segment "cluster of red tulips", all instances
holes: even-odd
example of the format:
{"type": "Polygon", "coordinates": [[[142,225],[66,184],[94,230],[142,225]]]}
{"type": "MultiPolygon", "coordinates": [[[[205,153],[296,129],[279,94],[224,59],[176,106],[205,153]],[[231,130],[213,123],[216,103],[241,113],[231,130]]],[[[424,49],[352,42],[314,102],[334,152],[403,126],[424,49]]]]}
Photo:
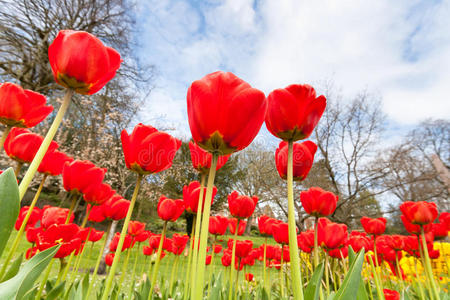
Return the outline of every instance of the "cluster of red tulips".
{"type": "MultiPolygon", "coordinates": [[[[338,196],[317,186],[301,193],[299,199],[305,212],[314,219],[314,228],[298,233],[295,220],[293,181],[305,180],[312,166],[318,145],[311,141],[297,142],[309,138],[326,108],[325,96],[317,96],[313,86],[296,84],[271,92],[268,97],[232,73],[215,72],[193,82],[187,92],[187,113],[193,140],[189,143],[193,168],[198,171],[200,181],[194,181],[183,188],[183,199],[171,199],[161,195],[157,207],[158,216],[163,222],[162,232],[157,234],[145,230],[145,224],[131,219],[139,190],[148,175],[158,173],[170,168],[182,141],[151,126],[138,123],[130,134],[124,129],[121,134],[125,166],[138,177],[131,201],[122,199],[104,179],[106,170],[88,161],[76,160],[57,150],[59,145],[52,140],[75,93],[90,95],[96,93],[113,78],[121,63],[120,55],[89,33],[63,29],[49,47],[49,58],[55,81],[67,90],[62,103],[46,136],[42,137],[27,130],[49,115],[53,108],[45,105],[45,97],[10,83],[0,85],[0,121],[7,126],[1,141],[7,155],[17,162],[16,176],[25,163],[29,166],[18,187],[19,202],[23,197],[36,172],[42,173],[41,183],[31,205],[20,210],[15,226],[18,231],[0,273],[1,279],[13,257],[24,232],[32,245],[25,255],[30,258],[50,249],[57,249],[55,256],[61,263],[57,283],[65,281],[68,271],[72,268],[71,284],[75,281],[88,242],[94,243],[102,239],[103,233],[87,226],[87,221],[98,222],[124,220],[121,232],[114,235],[110,244],[102,243],[85,298],[90,298],[104,248],[108,246],[110,251],[105,260],[110,267],[100,294],[102,300],[110,299],[122,252],[126,252],[118,285],[122,288],[132,250],[137,245],[138,253],[151,258],[147,265],[148,290],[145,294],[150,300],[161,291],[164,282],[158,280],[161,259],[171,253],[174,259],[169,290],[172,291],[174,275],[177,271],[179,257],[187,256],[185,263],[184,299],[201,299],[212,294],[212,278],[205,279],[206,265],[214,272],[214,255],[223,251],[220,262],[227,268],[228,299],[236,298],[239,290],[239,272],[254,265],[256,260],[262,262],[262,280],[246,270],[244,278],[249,284],[259,280],[267,294],[272,287],[265,268],[279,268],[279,298],[301,299],[315,291],[316,298],[348,299],[349,293],[362,293],[357,272],[365,252],[372,252],[366,258],[371,268],[378,299],[398,299],[399,292],[383,288],[380,268],[386,261],[396,276],[403,278],[399,261],[404,254],[421,258],[427,277],[428,297],[440,300],[440,287],[432,270],[430,260],[439,256],[439,249],[433,249],[433,238],[448,237],[449,213],[441,213],[438,223],[434,223],[439,214],[435,204],[426,202],[405,202],[400,207],[405,228],[413,235],[404,237],[385,235],[386,219],[361,218],[361,224],[365,232],[348,232],[347,226],[327,219],[336,210],[338,196]],[[246,148],[257,135],[264,122],[271,133],[282,140],[275,152],[276,168],[281,178],[287,181],[287,223],[264,215],[257,220],[260,234],[266,238],[264,244],[254,248],[253,241],[239,238],[247,225],[246,220],[254,213],[259,197],[242,195],[235,191],[228,196],[229,218],[222,216],[210,216],[212,203],[217,190],[214,184],[215,176],[231,154],[246,148]],[[60,175],[70,200],[70,208],[48,207],[36,208],[37,200],[47,177],[60,175]],[[167,238],[167,223],[176,221],[184,213],[195,215],[190,236],[175,234],[167,238]],[[82,225],[73,224],[73,213],[81,200],[87,203],[82,225]],[[340,261],[348,278],[335,280],[329,259],[340,261]],[[220,237],[226,234],[227,228],[233,236],[223,247],[220,237]],[[304,279],[312,281],[305,290],[304,279]],[[267,241],[271,236],[278,245],[267,241]],[[326,277],[322,285],[322,273],[326,277]]],[[[136,253],[128,295],[129,299],[133,295],[138,255],[136,253]]],[[[50,265],[38,290],[39,300],[51,269],[50,265]]]]}

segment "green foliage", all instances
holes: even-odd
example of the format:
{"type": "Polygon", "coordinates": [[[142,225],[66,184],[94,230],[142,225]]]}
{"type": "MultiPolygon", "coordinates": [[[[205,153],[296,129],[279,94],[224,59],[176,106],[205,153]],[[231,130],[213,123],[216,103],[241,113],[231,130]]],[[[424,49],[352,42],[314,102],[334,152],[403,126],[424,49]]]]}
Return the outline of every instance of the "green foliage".
{"type": "Polygon", "coordinates": [[[15,276],[18,272],[21,265],[23,259],[23,255],[19,255],[13,262],[7,272],[2,279],[2,282],[10,279],[15,276]]]}
{"type": "Polygon", "coordinates": [[[324,268],[324,264],[320,263],[315,270],[310,280],[304,293],[304,299],[307,300],[317,300],[319,296],[319,292],[321,284],[324,268]]]}
{"type": "Polygon", "coordinates": [[[0,256],[1,256],[12,231],[20,210],[20,201],[18,188],[17,181],[12,168],[8,168],[7,170],[0,175],[0,206],[2,209],[2,215],[0,219],[0,256]]]}
{"type": "Polygon", "coordinates": [[[362,267],[364,259],[364,250],[360,251],[356,258],[350,256],[352,251],[349,250],[349,257],[350,267],[348,272],[344,279],[342,284],[333,299],[340,300],[350,299],[355,296],[358,292],[360,285],[361,279],[361,275],[362,267]]]}

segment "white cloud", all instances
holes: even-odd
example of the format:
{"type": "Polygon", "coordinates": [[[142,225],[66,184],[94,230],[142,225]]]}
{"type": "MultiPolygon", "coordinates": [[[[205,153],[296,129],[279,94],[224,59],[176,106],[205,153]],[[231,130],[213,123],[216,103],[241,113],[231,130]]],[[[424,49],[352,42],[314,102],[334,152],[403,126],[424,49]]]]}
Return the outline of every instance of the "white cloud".
{"type": "Polygon", "coordinates": [[[336,86],[342,86],[344,93],[351,95],[365,88],[383,97],[383,109],[393,121],[402,124],[413,124],[430,117],[450,117],[449,85],[450,71],[450,23],[449,2],[413,1],[300,1],[296,0],[264,1],[232,0],[198,2],[180,1],[147,1],[140,3],[139,24],[145,43],[140,54],[156,65],[160,72],[157,92],[150,95],[148,108],[142,116],[155,117],[157,113],[164,113],[169,123],[178,124],[183,135],[188,131],[185,96],[187,88],[192,81],[218,69],[232,71],[267,94],[273,89],[293,83],[316,83],[332,77],[336,86]]]}

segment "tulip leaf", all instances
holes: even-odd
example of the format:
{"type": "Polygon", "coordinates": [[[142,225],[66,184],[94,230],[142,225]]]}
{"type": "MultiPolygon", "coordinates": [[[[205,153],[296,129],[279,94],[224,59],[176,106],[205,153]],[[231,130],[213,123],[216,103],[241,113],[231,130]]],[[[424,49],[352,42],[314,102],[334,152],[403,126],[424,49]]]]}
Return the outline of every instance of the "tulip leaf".
{"type": "Polygon", "coordinates": [[[319,296],[319,291],[324,269],[324,264],[320,263],[315,270],[306,288],[304,295],[304,299],[307,300],[317,300],[319,296]]]}
{"type": "Polygon", "coordinates": [[[20,200],[17,182],[14,172],[12,168],[8,168],[7,170],[0,175],[0,206],[2,209],[2,214],[0,220],[0,257],[5,247],[16,222],[20,209],[20,200]]]}
{"type": "Polygon", "coordinates": [[[343,283],[337,292],[334,298],[335,300],[351,299],[355,297],[358,292],[362,275],[361,274],[364,257],[364,251],[362,250],[357,256],[351,265],[347,274],[344,279],[343,283]]]}
{"type": "Polygon", "coordinates": [[[20,268],[23,259],[23,255],[19,255],[13,262],[7,272],[2,279],[2,282],[10,279],[15,276],[18,272],[20,268]]]}
{"type": "Polygon", "coordinates": [[[60,294],[64,291],[65,284],[65,281],[62,282],[51,290],[47,295],[46,298],[46,300],[48,300],[61,299],[59,298],[60,294]]]}
{"type": "Polygon", "coordinates": [[[0,284],[0,299],[22,299],[29,290],[33,288],[33,285],[36,280],[42,273],[47,267],[58,250],[60,246],[55,246],[37,254],[27,262],[24,265],[14,277],[0,284]]]}

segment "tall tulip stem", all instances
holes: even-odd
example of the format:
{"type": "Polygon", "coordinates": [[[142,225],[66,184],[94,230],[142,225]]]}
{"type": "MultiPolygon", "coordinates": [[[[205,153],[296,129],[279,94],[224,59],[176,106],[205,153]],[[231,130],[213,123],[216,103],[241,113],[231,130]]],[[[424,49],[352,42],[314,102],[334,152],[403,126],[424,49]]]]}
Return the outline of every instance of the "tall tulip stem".
{"type": "MultiPolygon", "coordinates": [[[[234,274],[235,262],[235,257],[236,247],[238,232],[239,224],[240,220],[238,218],[233,239],[233,244],[231,262],[230,276],[229,287],[229,298],[227,299],[231,300],[232,290],[232,286],[234,274]]],[[[240,266],[238,264],[238,271],[240,266]]]]}
{"type": "Polygon", "coordinates": [[[267,237],[266,235],[264,242],[263,259],[263,282],[264,288],[267,288],[266,273],[266,268],[267,250],[267,237]]]}
{"type": "Polygon", "coordinates": [[[299,258],[299,255],[296,232],[295,213],[293,190],[293,142],[291,139],[288,143],[288,151],[287,174],[288,204],[288,218],[289,240],[289,248],[291,261],[290,263],[291,267],[293,292],[294,300],[303,300],[303,291],[301,273],[299,258]]]}
{"type": "MultiPolygon", "coordinates": [[[[192,254],[194,249],[193,245],[194,247],[195,228],[194,224],[196,224],[197,219],[197,215],[194,215],[193,220],[190,239],[190,243],[188,256],[188,260],[186,274],[186,278],[184,286],[184,298],[182,299],[186,300],[188,296],[188,291],[189,283],[193,284],[190,276],[192,272],[191,267],[192,259],[193,255],[192,254]]],[[[203,183],[202,185],[202,191],[203,189],[203,183]]],[[[199,222],[199,226],[200,228],[200,224],[199,222]]]]}
{"type": "Polygon", "coordinates": [[[36,172],[54,137],[70,104],[73,93],[73,90],[67,89],[63,99],[63,101],[52,124],[43,141],[33,160],[23,178],[19,186],[19,195],[21,200],[22,200],[36,172]]]}
{"type": "Polygon", "coordinates": [[[427,246],[424,230],[422,225],[421,227],[421,239],[425,264],[424,268],[425,268],[431,287],[433,293],[435,298],[438,300],[440,299],[439,291],[438,290],[435,279],[433,275],[433,272],[427,246]]]}
{"type": "Polygon", "coordinates": [[[128,227],[137,197],[143,177],[143,175],[139,174],[137,180],[136,184],[125,219],[122,229],[120,237],[114,257],[114,259],[109,272],[106,282],[106,286],[101,299],[106,300],[109,298],[109,294],[111,289],[115,274],[120,258],[121,251],[124,243],[125,237],[127,233],[128,227]]]}
{"type": "Polygon", "coordinates": [[[159,245],[158,248],[156,261],[153,270],[151,285],[151,287],[150,291],[148,295],[148,300],[152,299],[153,290],[154,290],[159,269],[160,262],[162,250],[166,232],[167,226],[167,221],[164,222],[164,223],[162,232],[159,245]]]}
{"type": "Polygon", "coordinates": [[[283,272],[283,265],[284,261],[283,252],[283,247],[284,245],[282,243],[281,248],[281,257],[280,261],[279,278],[280,290],[281,298],[284,298],[284,286],[283,281],[284,283],[283,272]]]}
{"type": "Polygon", "coordinates": [[[0,152],[3,149],[4,143],[6,139],[6,138],[11,130],[12,128],[11,126],[7,126],[4,130],[0,139],[0,152]]]}
{"type": "Polygon", "coordinates": [[[199,244],[199,236],[201,224],[203,208],[204,189],[206,177],[206,173],[201,173],[201,183],[198,203],[197,208],[197,212],[195,220],[195,228],[193,238],[193,255],[192,259],[193,259],[191,269],[190,279],[191,287],[191,298],[193,298],[195,289],[193,287],[196,281],[196,275],[198,258],[199,244]]]}
{"type": "Polygon", "coordinates": [[[210,212],[212,195],[217,164],[219,154],[215,152],[212,155],[211,165],[208,177],[207,189],[206,192],[204,210],[202,214],[202,218],[200,234],[200,242],[198,259],[197,264],[197,270],[195,286],[195,295],[194,300],[199,300],[203,299],[204,280],[206,253],[210,212]]]}
{"type": "Polygon", "coordinates": [[[48,175],[44,175],[33,199],[23,220],[20,228],[16,236],[5,260],[1,270],[0,271],[0,279],[3,277],[5,272],[8,265],[10,265],[10,261],[16,251],[23,234],[29,219],[34,208],[38,200],[46,179],[48,175]]]}

